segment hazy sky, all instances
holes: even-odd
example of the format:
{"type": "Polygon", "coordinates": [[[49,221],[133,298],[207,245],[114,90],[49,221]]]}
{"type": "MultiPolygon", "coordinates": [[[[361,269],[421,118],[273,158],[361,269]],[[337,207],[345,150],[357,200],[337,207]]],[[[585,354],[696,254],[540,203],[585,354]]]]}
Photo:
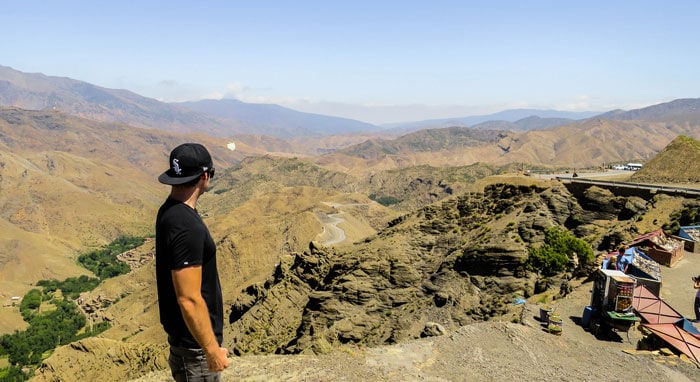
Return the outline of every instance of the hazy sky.
{"type": "Polygon", "coordinates": [[[381,123],[485,114],[511,108],[541,108],[580,111],[602,111],[617,108],[630,109],[681,98],[700,98],[700,1],[427,1],[331,1],[177,1],[116,1],[0,0],[0,64],[20,71],[73,78],[108,88],[120,88],[167,102],[231,97],[246,102],[274,103],[300,110],[381,123]]]}

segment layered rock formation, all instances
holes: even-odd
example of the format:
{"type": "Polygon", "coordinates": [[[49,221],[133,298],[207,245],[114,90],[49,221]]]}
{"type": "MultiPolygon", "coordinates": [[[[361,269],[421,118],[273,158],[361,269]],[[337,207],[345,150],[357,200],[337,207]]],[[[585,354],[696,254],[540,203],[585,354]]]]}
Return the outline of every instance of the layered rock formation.
{"type": "MultiPolygon", "coordinates": [[[[515,298],[531,296],[545,286],[566,293],[567,280],[591,265],[572,262],[569,272],[542,285],[537,276],[523,267],[529,248],[543,243],[545,229],[554,225],[594,232],[608,222],[634,218],[645,210],[646,201],[633,197],[616,197],[604,189],[591,189],[580,203],[562,184],[554,183],[547,186],[490,185],[481,193],[468,193],[442,201],[392,221],[386,229],[347,250],[334,250],[311,243],[307,251],[292,254],[280,262],[275,271],[266,281],[248,287],[231,308],[230,329],[233,338],[229,345],[236,354],[257,353],[289,353],[324,352],[339,344],[351,343],[365,345],[390,344],[436,332],[435,325],[450,330],[469,323],[495,318],[517,320],[516,316],[509,316],[515,298]]],[[[597,245],[606,241],[599,235],[597,245]]]]}
{"type": "Polygon", "coordinates": [[[109,381],[128,380],[138,377],[148,371],[167,369],[167,355],[168,349],[165,344],[129,344],[124,342],[102,338],[88,338],[57,348],[53,356],[48,358],[37,371],[32,381],[40,382],[47,381],[109,381]],[[121,364],[126,367],[114,367],[121,364]]]}

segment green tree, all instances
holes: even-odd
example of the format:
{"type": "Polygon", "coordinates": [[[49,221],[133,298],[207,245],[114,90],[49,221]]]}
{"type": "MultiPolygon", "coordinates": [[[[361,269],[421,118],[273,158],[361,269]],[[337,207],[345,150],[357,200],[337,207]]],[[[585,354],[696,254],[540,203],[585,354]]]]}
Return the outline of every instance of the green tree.
{"type": "Polygon", "coordinates": [[[525,263],[529,270],[538,272],[546,276],[552,276],[558,273],[565,271],[570,265],[574,255],[578,257],[579,262],[583,264],[588,264],[594,260],[594,254],[589,244],[583,240],[575,237],[571,233],[556,226],[545,229],[545,237],[544,246],[537,248],[530,248],[528,252],[528,257],[525,263]]]}
{"type": "Polygon", "coordinates": [[[22,300],[20,304],[20,311],[22,316],[25,321],[30,321],[33,316],[37,313],[41,305],[42,299],[42,292],[38,289],[33,289],[26,293],[22,300]]]}
{"type": "Polygon", "coordinates": [[[0,381],[15,382],[19,382],[28,380],[32,376],[23,372],[21,367],[11,366],[6,368],[0,369],[0,381]]]}

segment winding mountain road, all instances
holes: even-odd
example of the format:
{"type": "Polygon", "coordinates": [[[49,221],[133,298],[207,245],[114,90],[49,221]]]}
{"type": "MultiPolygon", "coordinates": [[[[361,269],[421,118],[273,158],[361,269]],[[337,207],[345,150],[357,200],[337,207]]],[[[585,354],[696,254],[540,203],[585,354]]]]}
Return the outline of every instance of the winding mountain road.
{"type": "Polygon", "coordinates": [[[336,214],[327,214],[319,211],[315,214],[322,224],[322,231],[319,235],[317,241],[326,246],[331,246],[340,243],[346,239],[345,231],[337,226],[340,223],[344,222],[346,220],[341,217],[345,212],[341,212],[336,214]]]}
{"type": "Polygon", "coordinates": [[[343,217],[345,213],[342,209],[342,207],[349,206],[364,206],[368,204],[364,203],[353,203],[345,204],[330,202],[322,202],[325,204],[338,210],[339,213],[329,214],[319,211],[315,213],[322,225],[322,232],[318,234],[317,239],[318,242],[326,246],[330,246],[342,243],[347,237],[344,230],[337,225],[346,221],[343,217]]]}

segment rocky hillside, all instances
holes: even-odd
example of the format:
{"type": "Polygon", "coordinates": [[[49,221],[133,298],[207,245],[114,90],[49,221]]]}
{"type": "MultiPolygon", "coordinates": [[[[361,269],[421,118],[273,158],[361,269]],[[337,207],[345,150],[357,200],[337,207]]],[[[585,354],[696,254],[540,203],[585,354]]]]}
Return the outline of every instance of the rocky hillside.
{"type": "Polygon", "coordinates": [[[643,168],[632,175],[631,180],[641,182],[655,182],[665,184],[695,184],[700,183],[700,142],[692,137],[684,136],[680,136],[675,139],[650,161],[644,164],[643,168]]]}
{"type": "Polygon", "coordinates": [[[578,169],[585,168],[599,168],[609,163],[643,162],[652,157],[680,134],[700,140],[699,120],[668,123],[601,119],[589,119],[562,126],[525,132],[485,131],[475,131],[465,127],[458,127],[417,132],[392,140],[374,140],[315,158],[313,162],[328,168],[353,174],[365,174],[375,171],[395,169],[425,164],[437,167],[468,165],[481,162],[494,166],[501,166],[518,163],[529,168],[553,169],[558,168],[578,169]]]}
{"type": "MultiPolygon", "coordinates": [[[[268,274],[260,273],[259,280],[232,292],[231,279],[252,280],[251,260],[245,255],[244,238],[224,237],[217,245],[221,251],[230,325],[226,326],[225,345],[237,354],[282,353],[322,353],[338,350],[350,345],[361,347],[405,343],[414,339],[452,332],[462,326],[483,321],[521,321],[522,311],[513,308],[513,299],[543,292],[560,297],[569,293],[578,275],[585,275],[586,264],[572,262],[568,271],[558,277],[544,279],[524,268],[522,263],[528,248],[542,243],[544,228],[555,225],[567,227],[585,235],[597,249],[605,251],[647,229],[646,225],[666,223],[670,215],[668,208],[682,208],[683,199],[659,195],[650,200],[617,196],[606,190],[593,187],[576,197],[558,182],[538,181],[521,177],[517,180],[490,184],[480,193],[463,193],[393,219],[389,226],[349,246],[327,247],[314,243],[280,256],[277,265],[268,274]]],[[[138,273],[141,281],[130,283],[115,278],[111,289],[126,297],[108,309],[114,327],[102,335],[123,342],[124,354],[141,354],[146,361],[131,363],[117,360],[125,357],[98,351],[99,346],[87,340],[81,346],[94,350],[78,351],[72,347],[59,348],[38,372],[45,381],[76,374],[69,366],[79,361],[81,365],[101,364],[101,375],[111,380],[120,380],[122,376],[136,376],[162,368],[164,339],[145,335],[158,332],[153,296],[147,298],[138,290],[148,291],[151,263],[146,263],[138,273]],[[146,356],[142,347],[144,341],[154,341],[146,356]],[[142,319],[132,320],[135,314],[142,319]]],[[[250,224],[243,214],[241,224],[250,224]]],[[[219,233],[223,227],[212,224],[219,233]]]]}
{"type": "Polygon", "coordinates": [[[517,320],[517,316],[509,316],[509,303],[516,297],[527,297],[552,287],[566,295],[568,279],[583,272],[588,263],[572,264],[568,273],[557,281],[540,279],[523,266],[529,247],[541,245],[545,228],[553,226],[567,226],[589,233],[595,246],[614,246],[629,235],[629,223],[646,212],[649,203],[636,197],[617,197],[606,191],[594,188],[587,193],[584,200],[576,200],[561,184],[521,186],[497,183],[486,188],[483,193],[469,193],[448,199],[395,220],[384,230],[347,250],[322,248],[312,243],[309,250],[284,258],[267,280],[250,286],[240,295],[231,312],[232,349],[236,354],[259,353],[321,353],[339,345],[350,343],[371,346],[394,343],[498,317],[517,320]],[[616,228],[611,222],[620,222],[616,228]]]}

